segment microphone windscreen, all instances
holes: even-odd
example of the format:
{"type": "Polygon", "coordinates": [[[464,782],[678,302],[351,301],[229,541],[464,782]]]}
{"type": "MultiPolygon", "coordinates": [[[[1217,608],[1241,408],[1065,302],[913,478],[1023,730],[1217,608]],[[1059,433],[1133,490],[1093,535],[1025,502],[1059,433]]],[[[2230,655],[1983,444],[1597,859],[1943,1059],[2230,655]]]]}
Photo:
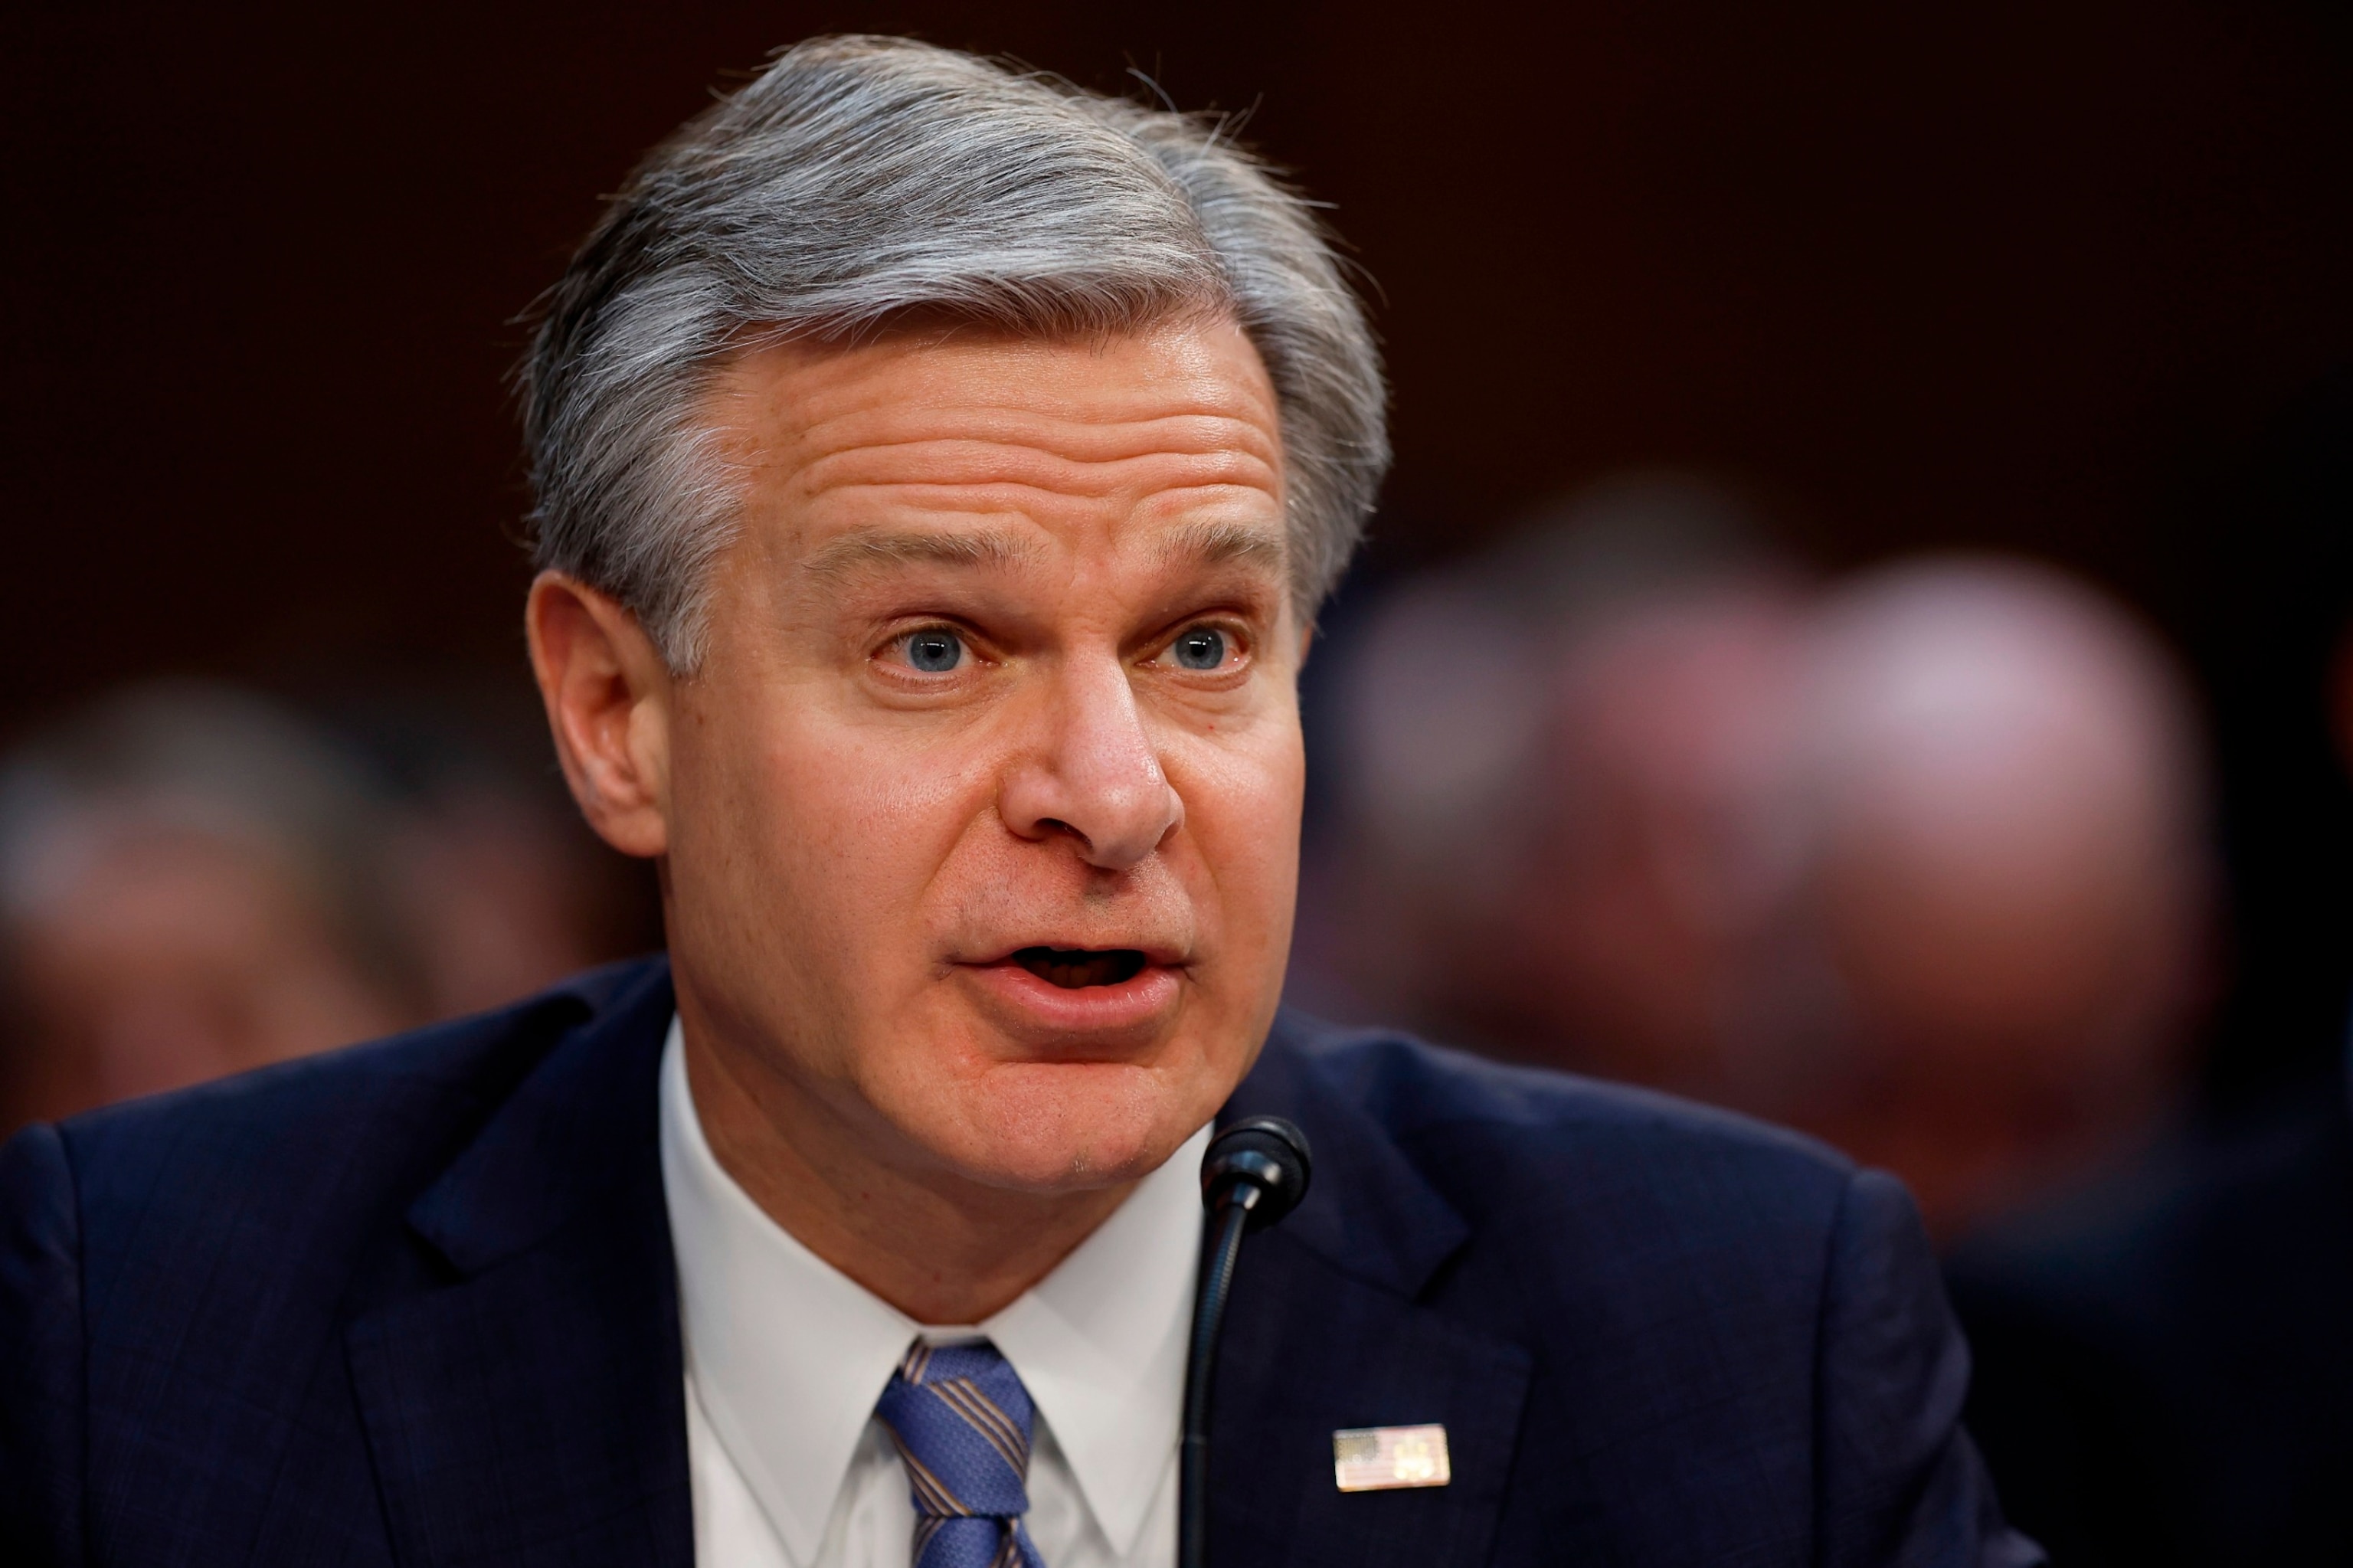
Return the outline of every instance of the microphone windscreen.
{"type": "Polygon", "coordinates": [[[1307,1192],[1313,1160],[1305,1136],[1296,1125],[1280,1118],[1260,1117],[1240,1121],[1215,1135],[1205,1154],[1201,1176],[1204,1204],[1214,1213],[1230,1203],[1240,1203],[1247,1210],[1250,1230],[1271,1228],[1292,1212],[1307,1192]]]}

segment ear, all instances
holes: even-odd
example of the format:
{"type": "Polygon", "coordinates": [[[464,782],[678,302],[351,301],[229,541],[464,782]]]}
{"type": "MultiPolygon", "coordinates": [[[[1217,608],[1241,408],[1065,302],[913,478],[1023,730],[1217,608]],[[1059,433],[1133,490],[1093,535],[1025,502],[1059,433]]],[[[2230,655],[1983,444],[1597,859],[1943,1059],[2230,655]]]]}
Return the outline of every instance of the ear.
{"type": "Polygon", "coordinates": [[[634,613],[611,598],[564,574],[546,570],[532,585],[525,615],[530,654],[560,761],[573,795],[592,828],[617,850],[634,856],[655,857],[667,852],[669,731],[673,676],[634,613]]]}

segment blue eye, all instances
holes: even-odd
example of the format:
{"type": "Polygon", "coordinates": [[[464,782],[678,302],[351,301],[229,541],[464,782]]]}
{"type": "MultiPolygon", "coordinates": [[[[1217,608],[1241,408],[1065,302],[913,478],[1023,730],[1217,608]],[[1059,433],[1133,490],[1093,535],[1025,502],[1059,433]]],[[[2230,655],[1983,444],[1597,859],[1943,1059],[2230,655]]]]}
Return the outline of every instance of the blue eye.
{"type": "Polygon", "coordinates": [[[962,662],[965,645],[955,632],[941,628],[913,632],[904,640],[905,655],[909,665],[919,672],[935,673],[953,672],[962,662]]]}
{"type": "Polygon", "coordinates": [[[1219,668],[1225,662],[1229,641],[1224,633],[1215,629],[1203,627],[1192,629],[1180,635],[1171,647],[1179,666],[1198,671],[1210,671],[1219,668]]]}

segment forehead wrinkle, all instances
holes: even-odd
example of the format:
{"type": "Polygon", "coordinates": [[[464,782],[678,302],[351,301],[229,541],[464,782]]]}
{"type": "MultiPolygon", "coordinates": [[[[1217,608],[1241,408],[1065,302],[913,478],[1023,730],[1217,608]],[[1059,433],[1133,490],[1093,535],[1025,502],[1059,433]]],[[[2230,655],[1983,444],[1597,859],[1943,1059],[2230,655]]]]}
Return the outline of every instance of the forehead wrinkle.
{"type": "Polygon", "coordinates": [[[753,407],[738,417],[748,423],[781,420],[790,443],[818,458],[858,449],[939,441],[1029,447],[1082,461],[1155,453],[1196,453],[1240,450],[1271,461],[1282,450],[1278,415],[1273,407],[1234,399],[1172,395],[1172,388],[1149,384],[1092,390],[1085,397],[1031,400],[1020,387],[945,387],[909,391],[896,387],[860,387],[855,399],[796,397],[780,400],[746,388],[753,407]]]}
{"type": "Polygon", "coordinates": [[[808,494],[853,488],[924,489],[1013,487],[1095,497],[1235,483],[1272,490],[1278,482],[1278,466],[1258,451],[1213,443],[1196,448],[1175,448],[1161,442],[1078,454],[1033,444],[958,436],[860,442],[820,452],[800,463],[794,486],[808,494]]]}
{"type": "Polygon", "coordinates": [[[1262,454],[1277,450],[1280,440],[1271,420],[1247,411],[1207,406],[1170,407],[1166,399],[1150,397],[1147,389],[1132,399],[1143,408],[1104,409],[1105,397],[1060,409],[1014,404],[980,404],[965,401],[939,406],[904,397],[808,419],[801,426],[800,440],[816,447],[831,449],[939,440],[1027,446],[1086,461],[1160,451],[1198,453],[1239,449],[1262,454]]]}

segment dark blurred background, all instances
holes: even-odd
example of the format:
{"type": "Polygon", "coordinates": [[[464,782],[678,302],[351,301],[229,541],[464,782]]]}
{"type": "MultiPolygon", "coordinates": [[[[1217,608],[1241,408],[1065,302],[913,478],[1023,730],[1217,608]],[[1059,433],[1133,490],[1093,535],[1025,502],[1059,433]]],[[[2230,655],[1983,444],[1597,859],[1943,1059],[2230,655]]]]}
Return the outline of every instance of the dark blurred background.
{"type": "MultiPolygon", "coordinates": [[[[7,590],[0,639],[0,906],[8,924],[0,1126],[485,1004],[659,938],[646,876],[598,850],[571,818],[536,719],[520,640],[524,493],[506,383],[529,308],[639,153],[781,44],[822,30],[887,30],[1020,58],[1089,86],[1247,115],[1247,135],[1333,207],[1388,349],[1398,460],[1365,558],[1332,610],[1306,691],[1314,773],[1296,996],[1337,1012],[1400,1017],[1489,1050],[1661,1084],[1796,1122],[1906,1175],[1947,1244],[2184,1136],[2211,1150],[2285,1104],[2317,1117],[2264,1171],[2306,1195],[2274,1259],[2329,1234],[2328,1282],[2263,1275],[2282,1296],[2353,1299],[2353,1141],[2340,1082],[2353,948],[2353,12],[2323,3],[2063,3],[2026,5],[804,4],[428,7],[16,5],[0,22],[7,590]]],[[[2083,1452],[2171,1422],[2202,1431],[2263,1378],[2232,1361],[2152,1418],[2151,1373],[2120,1371],[2079,1441],[2041,1399],[2120,1333],[2088,1308],[2054,1340],[2043,1296],[2147,1298],[2120,1265],[2095,1289],[2073,1236],[2172,1234],[2145,1208],[2063,1226],[1962,1291],[1996,1373],[2026,1393],[1978,1416],[2031,1526],[2144,1562],[2198,1537],[2150,1498],[2197,1489],[2179,1456],[2084,1479],[2083,1452]]],[[[2309,1410],[2276,1419],[2240,1467],[2327,1485],[2353,1438],[2309,1410]]],[[[2342,1387],[2281,1361],[2315,1404],[2353,1407],[2353,1360],[2342,1387]]],[[[2231,1493],[2213,1517],[2291,1519],[2290,1504],[2231,1493]]],[[[2189,1230],[2248,1234],[2221,1203],[2189,1230]]],[[[2190,1242],[2147,1266],[2179,1282],[2190,1242]]]]}
{"type": "Polygon", "coordinates": [[[12,7],[5,26],[7,405],[16,591],[0,634],[9,724],[158,665],[250,673],[515,664],[521,492],[503,380],[522,341],[513,324],[638,153],[773,46],[816,30],[873,27],[1012,54],[1104,89],[1143,69],[1181,105],[1250,111],[1249,133],[1327,201],[1370,280],[1395,377],[1398,464],[1372,559],[1386,567],[1457,552],[1543,494],[1630,464],[1696,465],[1761,493],[1800,549],[1833,566],[1931,543],[2015,546],[2082,567],[2200,649],[2212,634],[2213,576],[2245,546],[2229,477],[2288,401],[2353,352],[2353,37],[2340,5],[2073,3],[2011,6],[1459,5],[1445,7],[1052,5],[12,7]]]}
{"type": "Polygon", "coordinates": [[[1455,551],[1541,494],[1630,463],[1697,464],[1763,492],[1802,548],[1834,565],[1931,542],[2015,545],[2082,567],[2189,639],[2204,635],[2210,574],[2239,542],[2213,492],[2282,406],[2352,351],[2353,101],[2346,13],[2322,4],[2068,4],[2010,6],[1322,5],[939,4],[472,7],[19,5],[5,21],[7,409],[18,588],[4,629],[10,721],[161,662],[282,676],[290,665],[513,662],[519,560],[507,542],[522,502],[503,381],[522,339],[512,325],[639,152],[774,45],[821,29],[877,28],[1012,54],[1104,89],[1141,68],[1183,106],[1250,111],[1250,134],[1328,201],[1374,286],[1395,376],[1398,465],[1374,557],[1388,566],[1455,551]]]}
{"type": "Polygon", "coordinates": [[[1789,563],[1831,576],[1927,549],[2006,550],[2064,567],[2131,606],[2185,662],[2219,757],[2218,829],[2230,863],[2222,991],[2203,1061],[2211,1096],[2248,1095],[2335,1049],[2353,941],[2325,671],[2344,601],[2344,366],[2353,356],[2353,22],[2335,5],[2076,4],[1984,7],[1582,5],[1446,7],[1039,5],[14,7],[4,26],[5,408],[13,587],[0,628],[0,733],[22,736],[129,680],[204,674],[259,687],[312,713],[462,707],[544,787],[518,635],[523,497],[506,384],[528,307],[638,152],[782,42],[822,29],[891,29],[1016,57],[1114,91],[1145,73],[1179,105],[1247,112],[1249,135],[1326,200],[1362,266],[1394,371],[1398,465],[1368,555],[1333,624],[1404,574],[1473,553],[1549,501],[1626,471],[1674,470],[1736,493],[1789,563]]]}
{"type": "Polygon", "coordinates": [[[1762,498],[1791,548],[1831,568],[1928,545],[2010,546],[2077,568],[2149,614],[2218,690],[2272,517],[2253,502],[2264,432],[2353,349],[2353,33],[2337,5],[2076,4],[2002,6],[1332,5],[938,4],[481,7],[18,5],[0,26],[7,137],[5,320],[12,589],[0,628],[0,726],[13,731],[126,678],[167,669],[253,679],[299,696],[369,679],[520,682],[520,478],[505,386],[525,309],[639,151],[772,47],[818,29],[891,29],[1016,56],[1103,88],[1145,70],[1181,105],[1250,111],[1249,133],[1327,201],[1366,270],[1395,377],[1398,464],[1366,567],[1372,574],[1462,552],[1542,496],[1629,466],[1668,463],[1716,475],[1762,498]]]}

